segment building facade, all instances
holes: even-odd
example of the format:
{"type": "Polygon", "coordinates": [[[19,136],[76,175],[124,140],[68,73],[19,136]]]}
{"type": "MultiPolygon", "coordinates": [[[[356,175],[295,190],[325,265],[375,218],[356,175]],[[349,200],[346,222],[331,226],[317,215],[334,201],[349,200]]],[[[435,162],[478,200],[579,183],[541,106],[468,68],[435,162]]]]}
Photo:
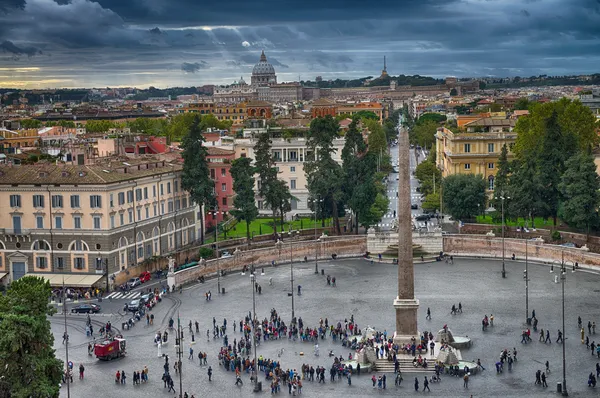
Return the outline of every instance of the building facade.
{"type": "Polygon", "coordinates": [[[436,134],[436,160],[437,166],[441,171],[443,177],[456,174],[478,174],[483,176],[487,182],[489,192],[493,191],[498,164],[498,160],[503,146],[507,144],[509,161],[513,156],[511,149],[518,135],[512,131],[502,132],[455,133],[445,128],[439,128],[436,134]]]}
{"type": "Polygon", "coordinates": [[[233,185],[233,179],[230,172],[231,164],[235,158],[235,151],[214,147],[208,147],[207,161],[208,161],[210,177],[214,184],[215,197],[217,204],[217,209],[211,209],[207,208],[207,214],[205,218],[205,223],[206,227],[212,227],[217,223],[222,222],[229,212],[233,207],[233,200],[234,196],[233,185]]]}
{"type": "Polygon", "coordinates": [[[33,274],[47,277],[53,274],[97,275],[101,279],[105,274],[112,275],[138,265],[148,259],[174,251],[196,240],[200,226],[197,217],[198,207],[190,202],[189,196],[181,187],[181,165],[158,161],[117,160],[113,158],[93,165],[32,165],[0,167],[0,210],[2,238],[0,242],[0,272],[3,284],[18,279],[26,274],[33,274]]]}

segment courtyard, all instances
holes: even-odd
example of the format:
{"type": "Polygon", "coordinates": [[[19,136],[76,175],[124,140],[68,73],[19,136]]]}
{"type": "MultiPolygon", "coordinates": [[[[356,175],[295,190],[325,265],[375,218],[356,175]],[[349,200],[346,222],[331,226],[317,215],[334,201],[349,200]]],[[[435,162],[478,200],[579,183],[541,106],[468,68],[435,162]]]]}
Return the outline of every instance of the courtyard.
{"type": "MultiPolygon", "coordinates": [[[[500,261],[456,258],[453,265],[442,262],[415,263],[415,295],[420,301],[418,330],[438,332],[446,323],[455,335],[470,337],[473,341],[472,348],[462,350],[463,359],[476,361],[479,357],[486,370],[470,378],[468,390],[463,388],[462,380],[445,375],[440,383],[431,383],[429,395],[444,397],[546,396],[556,391],[556,383],[562,381],[562,346],[555,342],[561,323],[561,285],[556,283],[548,265],[529,264],[529,310],[535,310],[539,321],[538,328],[549,329],[553,344],[541,344],[532,329],[532,344],[520,344],[525,321],[525,283],[523,279],[524,263],[507,261],[507,279],[501,279],[500,261]],[[514,348],[518,349],[518,360],[512,370],[497,374],[494,367],[501,350],[514,348]],[[534,385],[536,369],[543,370],[546,360],[551,364],[547,389],[534,385]],[[482,332],[481,319],[494,314],[494,326],[482,332]],[[451,306],[461,302],[463,314],[450,315],[451,306]],[[428,306],[432,314],[432,320],[425,319],[428,306]]],[[[70,336],[69,359],[75,366],[75,379],[71,387],[71,397],[85,397],[97,394],[132,397],[170,397],[161,381],[164,359],[158,358],[153,339],[156,332],[165,330],[171,317],[176,321],[179,314],[186,338],[183,351],[183,390],[198,397],[235,396],[245,397],[253,394],[248,374],[242,374],[243,386],[235,386],[235,376],[218,365],[217,355],[223,339],[206,339],[206,330],[212,330],[213,316],[219,325],[227,318],[227,333],[230,344],[242,334],[233,332],[232,324],[239,321],[251,311],[253,286],[248,274],[234,273],[220,279],[225,295],[217,293],[217,280],[213,279],[168,296],[151,311],[155,317],[154,325],[147,326],[145,321],[122,333],[127,340],[127,357],[105,363],[87,355],[84,315],[67,315],[70,336]],[[194,361],[187,359],[190,339],[187,326],[190,321],[200,323],[200,334],[195,336],[194,361]],[[132,386],[132,372],[142,370],[146,365],[149,370],[149,383],[132,386]],[[198,365],[198,351],[207,352],[214,379],[208,382],[207,367],[198,365]],[[116,385],[114,381],[116,370],[124,370],[128,376],[127,385],[116,385]],[[84,380],[77,380],[77,368],[81,362],[86,368],[84,380]],[[212,301],[206,301],[204,294],[212,291],[212,301]]],[[[394,264],[370,263],[360,259],[319,262],[319,267],[337,280],[337,287],[326,286],[326,276],[314,274],[314,263],[294,263],[294,284],[302,286],[302,296],[294,295],[295,314],[309,327],[317,326],[320,318],[327,318],[332,325],[353,315],[359,329],[371,326],[390,335],[394,333],[395,315],[392,303],[397,293],[397,268],[394,264]]],[[[577,319],[580,315],[584,323],[600,320],[598,305],[600,275],[581,270],[567,273],[565,300],[567,351],[567,385],[570,396],[597,396],[597,391],[587,388],[587,378],[599,361],[580,341],[577,319]]],[[[333,360],[325,354],[330,350],[347,358],[350,351],[328,338],[319,342],[321,356],[314,357],[312,343],[284,340],[261,342],[257,355],[281,361],[282,369],[300,369],[302,364],[330,367],[333,360]]],[[[413,390],[414,376],[418,377],[422,391],[424,373],[405,373],[402,385],[396,388],[389,373],[386,391],[373,390],[369,374],[354,375],[351,387],[345,380],[322,384],[305,381],[302,395],[310,397],[326,394],[331,397],[385,395],[421,395],[413,390]]],[[[262,321],[274,307],[288,324],[291,317],[290,266],[286,264],[257,270],[257,280],[263,292],[256,295],[256,315],[262,321]]],[[[125,318],[123,308],[126,300],[103,300],[101,314],[91,316],[96,326],[110,320],[119,330],[125,318]]],[[[51,318],[58,358],[64,359],[65,351],[61,336],[64,330],[62,313],[51,318]]],[[[169,344],[162,347],[162,353],[168,354],[171,367],[176,359],[173,335],[170,331],[169,344]]],[[[270,395],[269,383],[263,382],[263,395],[270,395]]],[[[170,369],[179,394],[179,379],[170,369]]],[[[66,385],[62,387],[61,396],[67,397],[66,385]]],[[[281,394],[288,395],[287,386],[282,386],[281,394]]]]}

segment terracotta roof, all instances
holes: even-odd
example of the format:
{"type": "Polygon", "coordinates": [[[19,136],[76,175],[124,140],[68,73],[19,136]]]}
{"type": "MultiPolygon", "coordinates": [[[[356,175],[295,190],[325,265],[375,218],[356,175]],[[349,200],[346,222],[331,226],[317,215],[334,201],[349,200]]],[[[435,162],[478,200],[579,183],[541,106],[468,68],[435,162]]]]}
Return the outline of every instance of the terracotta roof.
{"type": "Polygon", "coordinates": [[[333,101],[325,98],[321,98],[312,102],[312,106],[333,106],[337,104],[333,101]]]}
{"type": "Polygon", "coordinates": [[[490,126],[514,127],[516,124],[516,120],[512,119],[501,119],[488,117],[486,118],[482,118],[465,124],[465,127],[477,127],[481,126],[485,127],[490,126]]]}
{"type": "Polygon", "coordinates": [[[214,147],[207,147],[207,151],[209,156],[212,155],[234,155],[236,151],[230,150],[214,147]]]}
{"type": "Polygon", "coordinates": [[[178,164],[173,164],[156,160],[143,163],[137,162],[127,162],[129,166],[125,165],[121,162],[113,162],[109,165],[65,165],[45,164],[5,166],[0,167],[0,185],[18,184],[29,185],[38,184],[89,185],[108,184],[162,174],[181,170],[182,166],[178,164]]]}

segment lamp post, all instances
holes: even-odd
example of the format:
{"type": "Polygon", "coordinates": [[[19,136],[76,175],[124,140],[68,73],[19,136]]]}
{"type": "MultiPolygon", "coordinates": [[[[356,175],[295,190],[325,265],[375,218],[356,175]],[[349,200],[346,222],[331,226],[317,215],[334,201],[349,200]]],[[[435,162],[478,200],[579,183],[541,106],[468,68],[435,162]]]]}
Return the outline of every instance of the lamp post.
{"type": "Polygon", "coordinates": [[[66,357],[65,362],[66,367],[65,380],[67,387],[67,397],[70,398],[70,375],[68,349],[69,341],[68,337],[67,324],[67,303],[66,290],[64,282],[64,275],[63,277],[62,290],[62,294],[64,322],[65,327],[64,332],[66,338],[65,351],[65,355],[66,357]]]}
{"type": "Polygon", "coordinates": [[[256,292],[255,285],[256,276],[252,272],[250,276],[252,292],[253,307],[253,311],[252,328],[253,338],[252,342],[254,350],[254,365],[253,372],[254,392],[261,391],[258,384],[257,369],[257,346],[256,323],[256,305],[255,292],[256,292]]]}
{"type": "Polygon", "coordinates": [[[215,222],[215,248],[216,254],[217,272],[218,280],[217,278],[218,286],[218,293],[221,293],[220,276],[221,276],[220,267],[220,263],[218,245],[218,221],[217,216],[218,212],[217,210],[213,210],[212,215],[213,213],[213,219],[215,222]]]}
{"type": "Polygon", "coordinates": [[[528,239],[526,239],[525,242],[526,247],[525,266],[525,282],[526,302],[526,324],[529,324],[529,312],[528,307],[529,309],[528,292],[528,284],[529,280],[528,273],[528,239]]]}
{"type": "Polygon", "coordinates": [[[505,229],[504,208],[504,203],[505,199],[510,199],[510,197],[505,197],[503,193],[500,197],[495,197],[495,199],[499,199],[501,200],[501,204],[502,226],[502,278],[506,278],[505,263],[505,229]]]}
{"type": "MultiPolygon", "coordinates": [[[[294,295],[294,283],[293,262],[293,241],[292,239],[294,235],[294,231],[289,231],[288,234],[290,238],[290,276],[291,288],[291,292],[292,302],[291,300],[292,308],[292,322],[295,318],[294,295]]],[[[299,231],[296,231],[296,235],[299,235],[299,231]]]]}
{"type": "Polygon", "coordinates": [[[562,296],[562,328],[564,339],[563,337],[562,352],[563,371],[562,392],[562,396],[568,396],[566,381],[566,346],[565,315],[565,290],[566,272],[564,260],[564,251],[562,254],[563,257],[561,263],[561,274],[562,296]]]}
{"type": "Polygon", "coordinates": [[[183,346],[183,332],[181,326],[180,317],[178,312],[177,340],[176,338],[176,352],[178,359],[177,365],[179,370],[179,385],[180,389],[179,398],[183,398],[182,377],[182,371],[181,364],[182,366],[183,346]]]}

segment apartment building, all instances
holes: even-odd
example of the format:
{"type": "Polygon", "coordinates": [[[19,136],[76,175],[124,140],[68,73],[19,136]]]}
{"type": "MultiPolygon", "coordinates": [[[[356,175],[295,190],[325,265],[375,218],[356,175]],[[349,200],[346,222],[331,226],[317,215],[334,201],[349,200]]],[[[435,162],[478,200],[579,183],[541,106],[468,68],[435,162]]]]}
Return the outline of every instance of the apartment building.
{"type": "Polygon", "coordinates": [[[518,135],[512,131],[515,120],[510,120],[513,124],[508,124],[509,119],[505,119],[506,123],[504,121],[497,123],[489,118],[485,118],[465,124],[468,132],[454,132],[446,128],[438,128],[436,135],[436,162],[444,177],[455,174],[481,174],[488,182],[488,190],[493,192],[498,161],[502,148],[506,144],[509,149],[508,155],[510,160],[513,156],[510,150],[518,135]]]}
{"type": "Polygon", "coordinates": [[[91,165],[66,165],[44,164],[0,167],[0,278],[4,284],[28,274],[34,274],[49,278],[57,274],[89,276],[84,284],[91,285],[107,274],[111,276],[135,266],[154,256],[167,254],[196,240],[199,232],[198,207],[191,202],[188,195],[181,187],[181,165],[157,160],[133,160],[108,158],[91,165]]]}
{"type": "MultiPolygon", "coordinates": [[[[309,192],[307,186],[307,178],[304,169],[304,165],[306,161],[311,159],[313,155],[311,150],[307,147],[307,143],[305,137],[295,137],[293,138],[272,138],[272,155],[276,161],[275,165],[278,171],[278,178],[284,181],[288,184],[291,193],[296,199],[292,200],[291,206],[292,212],[305,213],[311,212],[308,204],[309,192]]],[[[235,146],[235,151],[236,157],[248,157],[254,159],[254,148],[259,134],[269,134],[278,129],[258,128],[253,129],[244,129],[245,139],[236,139],[235,146]]],[[[334,139],[333,146],[336,150],[333,154],[333,159],[337,162],[341,164],[341,153],[344,145],[345,139],[342,137],[334,139]]],[[[261,214],[270,214],[270,210],[265,205],[261,198],[257,198],[257,205],[261,214]]],[[[260,182],[258,178],[255,189],[258,191],[260,182]]]]}

